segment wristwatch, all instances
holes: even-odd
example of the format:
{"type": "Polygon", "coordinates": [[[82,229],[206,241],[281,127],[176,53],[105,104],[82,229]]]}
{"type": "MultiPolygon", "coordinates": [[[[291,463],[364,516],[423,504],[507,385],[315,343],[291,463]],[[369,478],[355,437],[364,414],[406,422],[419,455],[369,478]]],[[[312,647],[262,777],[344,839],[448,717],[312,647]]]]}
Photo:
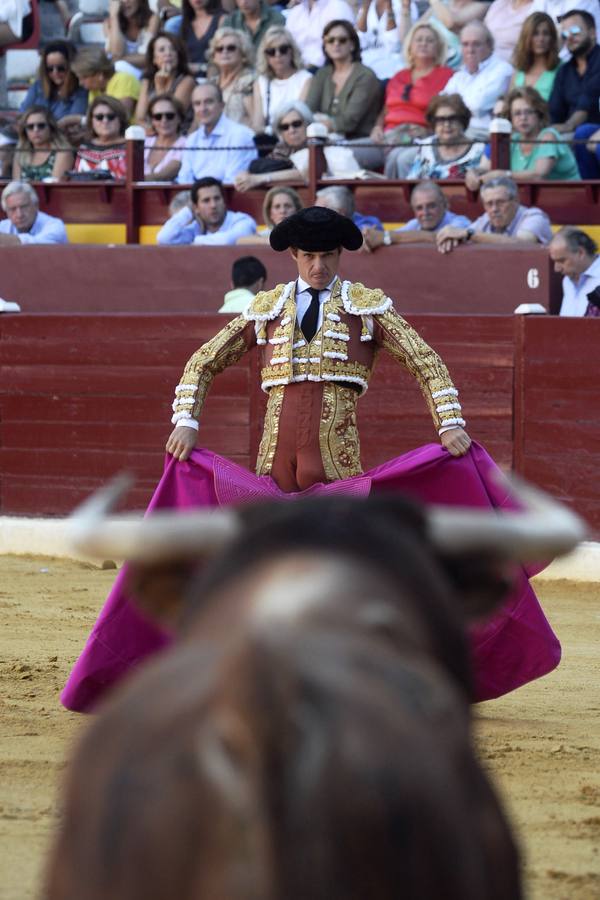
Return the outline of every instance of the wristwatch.
{"type": "Polygon", "coordinates": [[[471,227],[467,227],[465,233],[465,237],[464,242],[469,242],[476,231],[471,227]]]}
{"type": "Polygon", "coordinates": [[[392,238],[390,232],[386,230],[384,230],[383,235],[383,245],[388,246],[392,245],[392,238]]]}

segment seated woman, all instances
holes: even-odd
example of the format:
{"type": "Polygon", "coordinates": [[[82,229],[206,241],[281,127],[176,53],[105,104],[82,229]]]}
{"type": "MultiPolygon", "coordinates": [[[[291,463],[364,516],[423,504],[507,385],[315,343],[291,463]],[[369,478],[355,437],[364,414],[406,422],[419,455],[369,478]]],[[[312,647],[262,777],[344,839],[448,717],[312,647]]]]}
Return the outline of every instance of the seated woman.
{"type": "Polygon", "coordinates": [[[266,228],[260,232],[238,239],[237,244],[269,244],[269,236],[273,228],[286,218],[303,208],[302,200],[297,192],[293,188],[286,186],[272,187],[266,194],[262,209],[263,221],[266,228]]]}
{"type": "Polygon", "coordinates": [[[127,114],[123,105],[117,100],[111,97],[102,95],[95,98],[89,108],[87,116],[87,139],[78,149],[74,167],[76,172],[107,172],[107,178],[124,179],[126,175],[126,154],[124,134],[128,123],[127,114]]]}
{"type": "Polygon", "coordinates": [[[522,28],[525,22],[538,6],[538,0],[493,0],[483,20],[494,38],[494,53],[501,58],[508,62],[512,62],[512,57],[519,39],[522,28]]]}
{"type": "Polygon", "coordinates": [[[18,124],[18,140],[13,160],[12,179],[20,181],[42,181],[49,178],[59,179],[72,167],[74,155],[73,149],[67,139],[60,131],[56,121],[46,106],[34,106],[21,115],[18,124]]]}
{"type": "Polygon", "coordinates": [[[40,61],[38,76],[29,89],[20,107],[21,113],[35,106],[44,106],[48,108],[58,123],[59,128],[66,129],[79,123],[81,116],[86,113],[88,100],[87,91],[79,85],[77,77],[70,67],[75,55],[74,47],[70,42],[60,40],[47,43],[40,54],[40,61]]]}
{"type": "Polygon", "coordinates": [[[255,117],[253,91],[256,74],[253,67],[254,55],[252,43],[245,33],[230,27],[221,27],[215,32],[206,55],[208,66],[207,72],[208,78],[219,86],[223,95],[225,115],[234,121],[251,128],[255,117]]]}
{"type": "Polygon", "coordinates": [[[267,30],[258,48],[256,56],[256,67],[257,77],[254,83],[254,117],[253,128],[258,133],[273,128],[273,118],[276,111],[285,103],[289,101],[304,100],[311,75],[303,66],[300,51],[291,33],[281,26],[273,26],[267,30]]]}
{"type": "MultiPolygon", "coordinates": [[[[554,127],[547,127],[549,122],[548,107],[537,91],[530,87],[512,89],[507,99],[507,112],[513,127],[510,162],[511,170],[507,173],[516,181],[547,180],[579,180],[580,176],[576,161],[571,149],[554,127]]],[[[487,150],[481,160],[479,169],[471,169],[466,173],[466,186],[475,191],[485,181],[506,173],[499,170],[492,170],[487,150]]]]}
{"type": "Polygon", "coordinates": [[[132,117],[140,92],[140,85],[138,79],[126,72],[116,72],[114,64],[100,47],[88,46],[79,50],[73,62],[73,69],[82,85],[88,92],[88,103],[92,102],[99,96],[109,96],[119,100],[127,112],[128,117],[132,117]]]}
{"type": "Polygon", "coordinates": [[[235,180],[236,189],[243,192],[266,185],[297,181],[305,181],[305,177],[294,164],[291,156],[307,147],[307,126],[313,122],[313,116],[306,104],[299,100],[286,102],[278,109],[274,117],[274,130],[279,140],[268,157],[255,159],[251,164],[250,171],[240,173],[235,180]]]}
{"type": "Polygon", "coordinates": [[[135,118],[139,124],[146,125],[149,102],[154,96],[168,94],[174,96],[182,107],[185,116],[190,108],[191,94],[195,84],[194,79],[189,73],[185,48],[178,37],[162,32],[150,40],[146,53],[144,75],[141,82],[140,95],[136,105],[135,118]]]}
{"type": "Polygon", "coordinates": [[[176,177],[181,166],[182,152],[186,139],[182,132],[184,113],[182,106],[176,97],[166,94],[160,94],[153,97],[148,108],[148,117],[152,125],[154,133],[146,138],[144,150],[144,168],[145,180],[152,181],[173,181],[176,177]]]}
{"type": "Polygon", "coordinates": [[[524,22],[512,59],[512,63],[516,70],[511,81],[510,88],[533,87],[545,101],[549,102],[556,74],[560,65],[559,52],[559,40],[556,27],[551,16],[543,12],[533,12],[524,22]]]}
{"type": "Polygon", "coordinates": [[[306,97],[307,104],[313,112],[316,121],[322,122],[330,132],[347,139],[366,138],[372,131],[382,105],[382,95],[381,84],[372,70],[360,63],[361,54],[359,37],[352,24],[346,20],[336,19],[327,24],[323,31],[323,48],[326,60],[325,65],[317,71],[310,83],[306,97]]]}
{"type": "Polygon", "coordinates": [[[462,178],[469,168],[479,165],[485,149],[484,143],[478,142],[472,143],[465,133],[471,118],[471,113],[459,94],[438,95],[429,103],[426,113],[426,119],[435,134],[420,141],[416,156],[406,177],[412,180],[462,178]]]}
{"type": "Polygon", "coordinates": [[[151,11],[148,0],[109,0],[108,6],[109,14],[104,23],[106,39],[106,51],[117,64],[117,70],[126,72],[140,78],[145,61],[145,53],[150,40],[159,30],[159,17],[151,11]]]}
{"type": "Polygon", "coordinates": [[[165,26],[165,31],[178,35],[181,39],[186,48],[190,71],[197,76],[205,76],[207,67],[206,55],[210,42],[224,17],[224,13],[219,0],[182,0],[181,7],[181,15],[169,19],[165,26]]]}

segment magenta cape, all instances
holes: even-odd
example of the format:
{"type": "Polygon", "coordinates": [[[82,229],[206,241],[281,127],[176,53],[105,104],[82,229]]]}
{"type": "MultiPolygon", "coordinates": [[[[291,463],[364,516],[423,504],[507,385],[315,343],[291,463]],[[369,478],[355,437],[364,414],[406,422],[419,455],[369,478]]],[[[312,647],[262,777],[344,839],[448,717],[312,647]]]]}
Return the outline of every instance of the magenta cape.
{"type": "MultiPolygon", "coordinates": [[[[247,470],[206,450],[195,450],[187,463],[179,463],[167,455],[163,475],[148,509],[212,506],[276,498],[286,501],[308,495],[342,492],[365,496],[372,492],[400,492],[424,502],[483,508],[514,508],[500,481],[496,479],[497,467],[482,447],[474,444],[466,457],[454,458],[439,446],[431,443],[382,465],[361,476],[325,485],[319,484],[302,493],[284,494],[269,477],[258,477],[247,470]]],[[[478,701],[495,698],[553,670],[560,661],[560,645],[549,624],[523,571],[518,582],[505,604],[491,620],[473,629],[471,635],[472,659],[478,701]]],[[[119,574],[97,621],[61,695],[62,704],[73,711],[89,711],[106,691],[132,668],[170,643],[171,638],[137,612],[124,591],[127,565],[119,574]]]]}

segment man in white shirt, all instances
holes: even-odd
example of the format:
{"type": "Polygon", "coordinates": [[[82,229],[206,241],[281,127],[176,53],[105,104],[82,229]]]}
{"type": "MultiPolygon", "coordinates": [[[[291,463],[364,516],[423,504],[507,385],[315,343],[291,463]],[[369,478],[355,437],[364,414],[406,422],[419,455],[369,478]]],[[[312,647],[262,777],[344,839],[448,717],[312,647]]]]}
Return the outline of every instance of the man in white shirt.
{"type": "Polygon", "coordinates": [[[494,54],[494,40],[490,31],[482,22],[474,21],[464,26],[460,34],[463,61],[463,65],[448,81],[442,93],[447,95],[456,93],[460,95],[471,112],[472,116],[467,135],[473,139],[487,139],[494,105],[500,96],[507,90],[513,71],[512,66],[494,54]]]}
{"type": "Polygon", "coordinates": [[[298,4],[286,11],[286,27],[293,35],[301,51],[304,64],[308,67],[320,68],[326,62],[322,47],[322,35],[324,27],[332,20],[347,20],[354,24],[355,14],[351,6],[344,0],[302,0],[298,4]]]}
{"type": "Polygon", "coordinates": [[[216,178],[206,177],[197,181],[192,185],[190,205],[183,208],[170,217],[157,235],[157,243],[161,245],[234,245],[238,239],[256,233],[256,224],[253,218],[244,213],[227,211],[221,183],[216,178]]]}
{"type": "Polygon", "coordinates": [[[556,272],[563,275],[563,298],[560,310],[560,316],[584,317],[600,317],[600,259],[595,241],[583,231],[573,227],[565,227],[555,234],[549,246],[549,252],[556,272]]]}
{"type": "Polygon", "coordinates": [[[30,184],[26,182],[12,181],[3,189],[1,197],[1,205],[8,218],[0,222],[0,246],[35,244],[67,244],[68,240],[64,223],[59,219],[39,211],[39,202],[37,194],[30,184]]]}
{"type": "Polygon", "coordinates": [[[200,126],[188,135],[183,153],[183,161],[176,180],[180,183],[189,184],[205,176],[210,176],[228,184],[233,183],[236,175],[248,170],[250,162],[258,155],[253,142],[254,132],[245,126],[235,122],[224,115],[224,105],[220,87],[210,82],[202,82],[193,89],[191,101],[196,121],[200,126]]]}

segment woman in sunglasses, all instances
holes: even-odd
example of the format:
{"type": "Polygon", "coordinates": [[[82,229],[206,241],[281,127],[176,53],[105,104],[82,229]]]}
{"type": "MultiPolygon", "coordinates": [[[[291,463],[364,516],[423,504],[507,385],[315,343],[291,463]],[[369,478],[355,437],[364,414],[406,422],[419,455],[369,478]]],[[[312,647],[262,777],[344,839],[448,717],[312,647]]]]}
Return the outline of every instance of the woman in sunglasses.
{"type": "Polygon", "coordinates": [[[70,67],[75,54],[74,46],[66,41],[52,41],[46,45],[41,52],[38,76],[29,89],[20,107],[21,113],[35,106],[43,106],[48,108],[61,129],[71,124],[71,119],[78,121],[87,111],[87,91],[80,86],[77,77],[70,67]]]}
{"type": "Polygon", "coordinates": [[[307,148],[307,127],[313,120],[312,112],[303,101],[288,101],[277,110],[273,119],[273,128],[279,140],[269,155],[263,159],[259,158],[251,163],[249,172],[242,172],[235,179],[235,188],[243,192],[258,187],[294,181],[305,182],[306,178],[295,165],[292,159],[294,154],[307,148]]]}
{"type": "Polygon", "coordinates": [[[412,180],[463,178],[468,170],[479,165],[485,149],[484,142],[472,142],[465,134],[471,118],[471,113],[459,94],[438,95],[429,103],[426,113],[426,119],[429,126],[434,132],[433,136],[423,139],[419,144],[416,156],[406,177],[412,180]]]}
{"type": "Polygon", "coordinates": [[[42,181],[46,179],[58,180],[71,168],[73,161],[73,149],[59,129],[56,121],[47,107],[38,105],[31,108],[22,115],[18,124],[18,140],[13,160],[12,179],[20,181],[42,181]]]}
{"type": "Polygon", "coordinates": [[[252,128],[254,117],[254,98],[253,91],[256,74],[253,67],[254,57],[253,49],[250,39],[245,33],[230,27],[221,27],[215,32],[206,55],[208,66],[207,72],[208,78],[219,86],[223,95],[225,115],[234,121],[252,128]]]}
{"type": "Polygon", "coordinates": [[[301,55],[297,44],[289,31],[283,27],[276,25],[268,29],[257,50],[256,63],[257,78],[254,83],[254,110],[255,116],[253,127],[256,132],[268,130],[272,132],[274,112],[287,102],[305,99],[307,87],[312,75],[303,67],[301,55]]]}
{"type": "Polygon", "coordinates": [[[136,105],[135,118],[138,123],[146,126],[149,102],[154,96],[166,94],[174,96],[182,106],[185,115],[190,108],[191,94],[195,84],[194,79],[189,73],[186,50],[180,39],[172,34],[161,32],[150,41],[146,54],[146,63],[141,85],[140,96],[136,105]]]}
{"type": "Polygon", "coordinates": [[[126,151],[124,134],[128,124],[127,112],[119,100],[105,95],[100,95],[94,99],[88,110],[87,119],[87,139],[78,149],[75,164],[75,172],[107,172],[107,178],[124,179],[126,174],[126,151]]]}
{"type": "Polygon", "coordinates": [[[360,42],[357,32],[349,21],[338,19],[328,22],[323,31],[323,48],[326,59],[325,65],[317,71],[310,83],[306,98],[307,104],[314,114],[316,120],[322,122],[330,132],[348,139],[368,137],[374,126],[382,105],[382,95],[381,84],[372,70],[361,64],[360,42]]]}
{"type": "Polygon", "coordinates": [[[177,175],[181,166],[182,149],[185,145],[185,137],[181,133],[184,114],[183,107],[176,97],[166,94],[154,96],[150,103],[148,109],[148,117],[152,125],[153,134],[147,137],[145,142],[144,161],[145,180],[153,181],[173,181],[177,175]]]}

